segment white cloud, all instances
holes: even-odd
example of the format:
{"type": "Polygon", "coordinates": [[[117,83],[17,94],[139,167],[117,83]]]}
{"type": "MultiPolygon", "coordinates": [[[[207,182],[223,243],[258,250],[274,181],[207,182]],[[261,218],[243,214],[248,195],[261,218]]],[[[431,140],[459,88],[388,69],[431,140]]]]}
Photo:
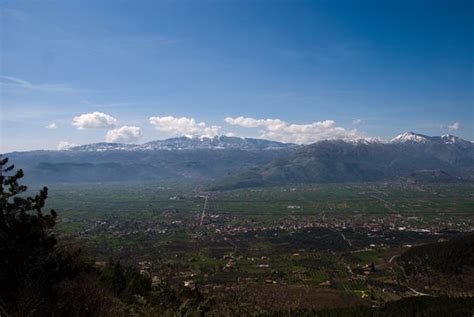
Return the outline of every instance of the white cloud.
{"type": "Polygon", "coordinates": [[[220,127],[215,125],[209,126],[203,122],[196,122],[194,118],[190,118],[184,117],[179,118],[171,116],[164,117],[150,117],[149,120],[150,124],[154,125],[157,130],[168,133],[173,134],[181,135],[204,136],[214,136],[218,134],[220,127]]]}
{"type": "Polygon", "coordinates": [[[69,150],[72,146],[73,147],[77,146],[77,144],[71,143],[67,141],[60,141],[57,146],[57,150],[61,151],[65,150],[69,150]]]}
{"type": "Polygon", "coordinates": [[[112,128],[116,126],[117,120],[113,117],[107,114],[100,112],[89,113],[83,114],[79,116],[74,117],[72,124],[78,129],[101,129],[112,128]]]}
{"type": "Polygon", "coordinates": [[[51,123],[45,126],[46,129],[57,129],[57,127],[58,127],[56,123],[52,122],[54,123],[51,123]]]}
{"type": "Polygon", "coordinates": [[[243,127],[248,128],[264,127],[270,130],[276,130],[287,124],[279,119],[256,119],[248,117],[239,116],[235,118],[227,117],[223,120],[229,124],[243,127]]]}
{"type": "Polygon", "coordinates": [[[126,143],[133,142],[139,139],[142,135],[141,129],[139,127],[133,126],[122,126],[122,127],[115,129],[109,130],[106,135],[106,142],[113,142],[126,143]]]}
{"type": "Polygon", "coordinates": [[[454,131],[459,129],[461,125],[460,124],[459,122],[455,122],[450,125],[448,125],[448,130],[450,131],[454,131]]]}
{"type": "Polygon", "coordinates": [[[360,125],[362,122],[362,120],[360,119],[355,119],[352,121],[352,125],[360,125]]]}
{"type": "Polygon", "coordinates": [[[342,127],[335,126],[335,121],[329,120],[319,121],[307,124],[291,124],[279,119],[257,119],[245,117],[238,117],[234,118],[228,117],[224,121],[230,124],[248,128],[255,128],[259,127],[264,128],[259,132],[261,133],[260,137],[262,138],[284,142],[289,142],[303,144],[308,144],[327,139],[357,139],[361,137],[356,129],[349,130],[342,127]]]}

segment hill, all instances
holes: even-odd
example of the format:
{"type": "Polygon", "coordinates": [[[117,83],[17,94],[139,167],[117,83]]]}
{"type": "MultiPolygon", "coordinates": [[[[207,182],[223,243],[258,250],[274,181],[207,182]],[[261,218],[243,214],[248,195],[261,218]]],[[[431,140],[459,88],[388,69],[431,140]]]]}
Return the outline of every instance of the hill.
{"type": "Polygon", "coordinates": [[[470,291],[474,288],[474,233],[463,237],[441,242],[418,246],[411,248],[400,256],[397,261],[403,268],[409,283],[414,286],[430,290],[436,292],[447,292],[470,291]]]}

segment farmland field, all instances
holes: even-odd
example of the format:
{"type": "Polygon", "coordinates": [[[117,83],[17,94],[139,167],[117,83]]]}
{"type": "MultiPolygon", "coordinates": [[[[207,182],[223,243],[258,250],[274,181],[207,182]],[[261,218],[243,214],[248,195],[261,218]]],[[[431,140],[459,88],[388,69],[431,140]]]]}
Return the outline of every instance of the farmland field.
{"type": "Polygon", "coordinates": [[[402,183],[335,184],[212,192],[190,187],[165,187],[153,184],[123,183],[107,184],[51,185],[48,207],[60,210],[60,221],[57,230],[66,240],[85,245],[100,264],[111,257],[138,266],[156,278],[165,279],[177,287],[193,287],[213,298],[221,298],[223,304],[239,291],[243,301],[255,302],[266,309],[321,308],[390,301],[414,294],[404,282],[395,259],[405,250],[413,246],[464,235],[473,230],[474,186],[470,184],[453,184],[409,185],[402,183]],[[313,301],[305,295],[309,291],[321,300],[313,301]],[[264,298],[259,297],[262,291],[269,295],[264,298]]]}

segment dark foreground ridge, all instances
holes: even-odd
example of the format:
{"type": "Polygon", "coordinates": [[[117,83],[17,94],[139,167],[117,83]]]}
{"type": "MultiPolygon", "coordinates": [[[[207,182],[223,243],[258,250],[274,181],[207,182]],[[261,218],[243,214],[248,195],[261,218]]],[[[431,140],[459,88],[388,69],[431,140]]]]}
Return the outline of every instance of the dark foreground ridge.
{"type": "Polygon", "coordinates": [[[408,317],[421,316],[432,317],[441,316],[446,317],[451,316],[456,317],[471,316],[474,311],[474,298],[457,298],[439,297],[435,298],[429,297],[413,297],[411,298],[405,298],[394,302],[386,303],[383,307],[373,308],[365,306],[315,311],[294,311],[287,313],[266,314],[262,316],[275,317],[291,316],[300,317],[395,317],[404,316],[408,317]]]}

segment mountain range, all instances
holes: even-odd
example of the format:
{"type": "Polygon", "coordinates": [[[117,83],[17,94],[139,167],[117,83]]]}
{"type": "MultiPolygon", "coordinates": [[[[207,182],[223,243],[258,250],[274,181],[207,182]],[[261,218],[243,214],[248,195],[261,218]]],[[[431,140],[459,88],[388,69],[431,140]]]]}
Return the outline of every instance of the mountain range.
{"type": "Polygon", "coordinates": [[[296,149],[288,155],[276,159],[269,163],[223,179],[220,183],[216,185],[216,189],[227,189],[239,187],[315,183],[359,182],[403,179],[439,181],[463,181],[472,180],[474,176],[474,144],[470,142],[454,136],[429,137],[411,132],[407,132],[396,137],[389,142],[359,140],[355,142],[347,142],[339,140],[319,142],[296,149]]]}
{"type": "Polygon", "coordinates": [[[299,145],[259,139],[219,136],[211,138],[203,137],[183,137],[154,141],[142,144],[98,143],[74,147],[61,151],[44,151],[14,152],[5,154],[14,164],[24,169],[29,182],[45,184],[57,182],[155,181],[160,182],[180,182],[205,184],[215,189],[230,189],[244,187],[309,183],[356,182],[407,179],[423,181],[474,181],[474,143],[452,135],[438,136],[427,136],[407,131],[388,142],[375,139],[364,139],[347,141],[339,140],[320,141],[309,145],[299,145]]]}
{"type": "Polygon", "coordinates": [[[184,137],[173,138],[162,140],[157,140],[142,144],[105,143],[98,143],[73,147],[67,150],[77,152],[85,152],[122,151],[147,151],[170,150],[168,151],[179,150],[226,149],[233,149],[250,151],[267,150],[284,149],[297,146],[296,144],[284,143],[260,139],[221,136],[209,137],[184,137]]]}

